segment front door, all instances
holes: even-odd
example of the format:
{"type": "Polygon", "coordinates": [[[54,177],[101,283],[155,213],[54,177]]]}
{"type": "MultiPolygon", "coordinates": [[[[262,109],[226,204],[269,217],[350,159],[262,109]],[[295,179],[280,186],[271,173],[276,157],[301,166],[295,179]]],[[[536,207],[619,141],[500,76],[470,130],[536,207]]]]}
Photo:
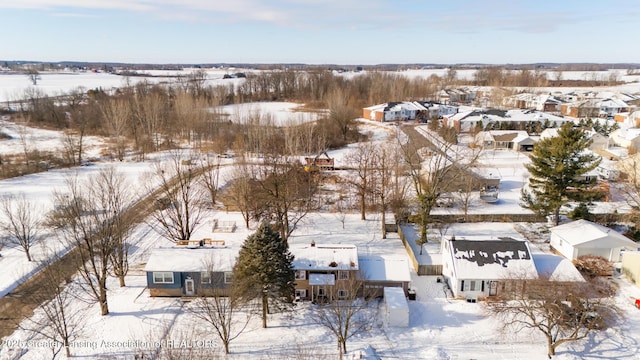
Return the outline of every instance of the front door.
{"type": "Polygon", "coordinates": [[[493,296],[497,295],[498,282],[496,281],[490,281],[489,286],[489,296],[493,296]]]}
{"type": "Polygon", "coordinates": [[[195,294],[194,281],[193,279],[186,279],[185,282],[185,294],[188,295],[193,295],[195,294]]]}

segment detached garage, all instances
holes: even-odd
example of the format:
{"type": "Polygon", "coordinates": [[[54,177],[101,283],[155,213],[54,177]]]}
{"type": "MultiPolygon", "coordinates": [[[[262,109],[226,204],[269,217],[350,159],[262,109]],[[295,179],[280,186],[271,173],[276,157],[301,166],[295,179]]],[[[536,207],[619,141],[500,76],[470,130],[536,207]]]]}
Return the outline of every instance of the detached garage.
{"type": "Polygon", "coordinates": [[[403,289],[399,287],[384,287],[385,324],[390,327],[409,327],[409,306],[403,289]]]}
{"type": "Polygon", "coordinates": [[[578,220],[551,228],[550,244],[552,248],[565,257],[572,260],[576,259],[580,256],[587,255],[601,256],[613,262],[617,262],[621,261],[621,253],[626,250],[634,251],[638,249],[638,244],[621,234],[607,227],[585,220],[578,220]]]}

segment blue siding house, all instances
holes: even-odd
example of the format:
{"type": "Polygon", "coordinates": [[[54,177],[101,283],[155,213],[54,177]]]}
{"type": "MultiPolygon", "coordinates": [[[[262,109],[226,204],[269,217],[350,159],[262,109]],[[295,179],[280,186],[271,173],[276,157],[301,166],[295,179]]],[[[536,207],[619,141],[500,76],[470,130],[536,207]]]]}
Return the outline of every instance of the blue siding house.
{"type": "Polygon", "coordinates": [[[231,287],[233,266],[237,255],[237,251],[224,247],[199,247],[195,248],[177,247],[170,248],[159,248],[153,249],[145,268],[150,296],[154,297],[158,296],[171,297],[195,296],[227,295],[231,287]]]}

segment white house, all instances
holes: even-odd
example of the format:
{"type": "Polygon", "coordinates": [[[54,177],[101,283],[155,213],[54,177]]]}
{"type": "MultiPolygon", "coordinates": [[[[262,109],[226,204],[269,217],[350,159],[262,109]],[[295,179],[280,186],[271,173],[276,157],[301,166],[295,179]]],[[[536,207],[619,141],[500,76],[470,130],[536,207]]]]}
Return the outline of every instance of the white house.
{"type": "Polygon", "coordinates": [[[550,229],[551,234],[550,243],[551,247],[559,253],[567,258],[572,260],[576,259],[580,256],[589,255],[601,256],[611,261],[616,262],[621,261],[621,255],[623,251],[628,250],[636,251],[639,247],[638,244],[614,230],[598,224],[585,220],[579,220],[557,226],[550,229]]]}
{"type": "Polygon", "coordinates": [[[640,149],[640,128],[621,128],[612,132],[609,136],[613,144],[620,147],[627,148],[631,148],[640,149]]]}
{"type": "Polygon", "coordinates": [[[527,241],[506,237],[495,237],[489,238],[471,237],[453,238],[442,240],[442,250],[443,268],[442,273],[454,296],[474,300],[480,297],[492,296],[497,295],[501,288],[500,282],[510,278],[527,279],[538,279],[538,273],[527,241]]]}
{"type": "Polygon", "coordinates": [[[419,113],[428,112],[428,108],[418,102],[391,102],[363,108],[363,118],[370,120],[383,122],[392,121],[398,121],[415,120],[419,113]]]}
{"type": "Polygon", "coordinates": [[[490,131],[482,131],[477,134],[475,138],[475,143],[485,149],[509,149],[519,151],[531,151],[536,141],[530,137],[526,131],[510,130],[492,130],[490,131]]]}

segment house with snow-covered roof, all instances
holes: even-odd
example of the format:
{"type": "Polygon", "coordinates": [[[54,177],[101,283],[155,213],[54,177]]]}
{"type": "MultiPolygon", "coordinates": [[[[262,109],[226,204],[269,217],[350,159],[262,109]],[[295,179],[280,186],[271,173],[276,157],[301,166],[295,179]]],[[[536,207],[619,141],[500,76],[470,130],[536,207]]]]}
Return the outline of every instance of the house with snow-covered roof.
{"type": "Polygon", "coordinates": [[[211,247],[184,247],[156,248],[152,250],[144,269],[147,279],[147,286],[149,290],[150,296],[167,297],[227,295],[230,290],[232,281],[232,272],[238,250],[226,247],[215,246],[211,247]]]}
{"type": "Polygon", "coordinates": [[[519,151],[532,151],[536,141],[530,137],[526,131],[510,130],[492,130],[490,131],[480,131],[475,137],[475,144],[484,149],[505,149],[519,151]]]}
{"type": "Polygon", "coordinates": [[[455,297],[459,297],[474,301],[479,298],[498,295],[502,288],[506,279],[538,279],[538,273],[527,241],[515,239],[510,237],[453,237],[442,240],[441,247],[443,266],[442,274],[455,297]]]}
{"type": "Polygon", "coordinates": [[[338,299],[352,296],[348,292],[353,287],[348,285],[358,278],[359,265],[357,249],[356,245],[342,244],[317,244],[313,241],[308,244],[290,244],[289,249],[294,258],[293,265],[295,273],[295,290],[296,300],[327,301],[333,301],[334,294],[338,299]]]}
{"type": "Polygon", "coordinates": [[[640,248],[637,243],[612,229],[596,223],[582,219],[550,228],[550,244],[551,248],[568,259],[575,260],[580,256],[587,255],[601,256],[610,261],[616,262],[621,261],[621,256],[624,251],[635,251],[640,248]]]}
{"type": "Polygon", "coordinates": [[[369,120],[383,122],[400,121],[415,120],[422,115],[428,116],[428,108],[418,102],[414,101],[415,102],[391,102],[363,108],[363,118],[369,120]]]}
{"type": "Polygon", "coordinates": [[[640,149],[640,128],[620,128],[610,133],[609,137],[613,145],[628,149],[640,149]]]}
{"type": "Polygon", "coordinates": [[[443,123],[447,126],[453,127],[462,132],[470,132],[477,129],[488,130],[523,130],[534,131],[535,129],[549,127],[559,127],[572,120],[547,113],[531,110],[522,110],[516,109],[507,111],[495,109],[490,109],[486,110],[476,110],[461,112],[451,116],[443,117],[443,123]]]}

